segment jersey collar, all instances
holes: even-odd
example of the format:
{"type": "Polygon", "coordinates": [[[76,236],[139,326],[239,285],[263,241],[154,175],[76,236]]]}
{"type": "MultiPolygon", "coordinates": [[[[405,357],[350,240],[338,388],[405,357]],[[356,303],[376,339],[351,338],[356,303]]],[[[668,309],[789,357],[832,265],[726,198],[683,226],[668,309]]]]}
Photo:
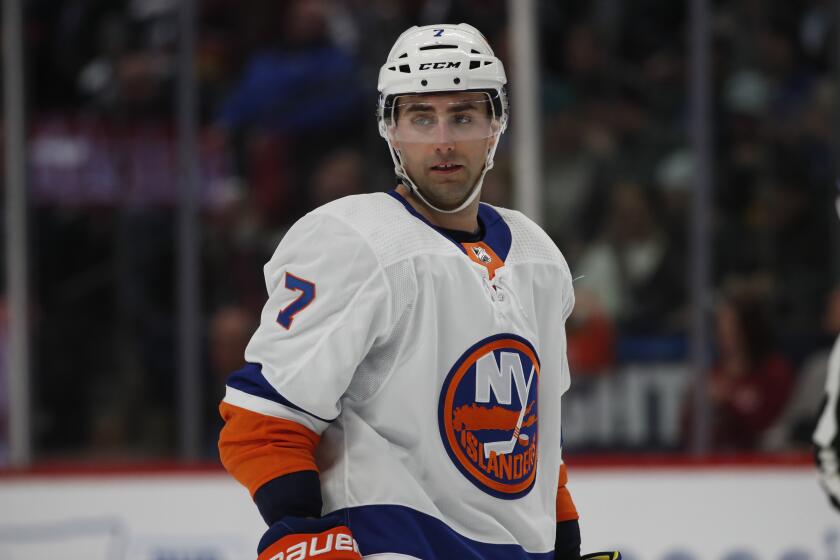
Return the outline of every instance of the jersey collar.
{"type": "MultiPolygon", "coordinates": [[[[490,205],[480,202],[478,210],[478,219],[484,235],[478,240],[489,246],[496,255],[504,262],[510,250],[512,239],[510,228],[499,213],[490,205]]],[[[466,254],[468,249],[453,237],[446,229],[438,227],[427,220],[423,215],[416,211],[410,203],[396,190],[392,190],[387,193],[402,204],[409,213],[450,241],[466,254]]]]}

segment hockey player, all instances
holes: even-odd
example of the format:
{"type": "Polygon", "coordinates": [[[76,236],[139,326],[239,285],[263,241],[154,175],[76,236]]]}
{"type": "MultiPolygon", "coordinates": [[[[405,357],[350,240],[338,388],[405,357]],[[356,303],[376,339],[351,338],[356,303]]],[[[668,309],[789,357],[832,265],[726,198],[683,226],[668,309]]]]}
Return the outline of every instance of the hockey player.
{"type": "MultiPolygon", "coordinates": [[[[815,446],[815,456],[820,475],[820,481],[832,505],[840,512],[840,471],[838,463],[840,459],[840,435],[838,423],[840,410],[838,403],[840,396],[840,336],[835,343],[829,358],[826,385],[826,396],[813,438],[815,446]]],[[[836,205],[837,213],[840,218],[840,193],[837,194],[836,205]]]]}
{"type": "MultiPolygon", "coordinates": [[[[562,255],[545,233],[520,213],[479,203],[481,186],[508,121],[505,71],[480,32],[467,24],[412,27],[398,38],[379,74],[378,127],[391,152],[400,184],[392,192],[347,197],[321,207],[303,217],[291,228],[264,269],[269,297],[245,355],[247,366],[230,376],[220,409],[225,422],[218,446],[226,469],[249,490],[269,527],[258,547],[260,560],[391,558],[450,559],[579,559],[580,538],[576,511],[566,488],[566,474],[561,455],[561,397],[569,385],[564,324],[574,304],[570,272],[562,255]]],[[[602,559],[618,558],[617,553],[603,553],[602,559]]]]}
{"type": "Polygon", "coordinates": [[[824,403],[813,438],[816,449],[815,457],[820,474],[820,481],[832,505],[840,512],[840,471],[838,471],[838,461],[840,461],[840,438],[838,434],[838,399],[840,395],[840,337],[838,337],[829,358],[826,385],[826,395],[824,403]]]}

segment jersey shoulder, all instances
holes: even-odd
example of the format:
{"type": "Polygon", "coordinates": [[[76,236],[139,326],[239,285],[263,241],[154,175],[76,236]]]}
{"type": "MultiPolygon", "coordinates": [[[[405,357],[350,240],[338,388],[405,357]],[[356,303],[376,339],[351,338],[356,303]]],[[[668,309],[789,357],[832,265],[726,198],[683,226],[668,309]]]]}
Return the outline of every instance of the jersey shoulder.
{"type": "Polygon", "coordinates": [[[331,202],[315,210],[310,214],[317,215],[330,216],[344,223],[358,233],[376,255],[383,268],[417,254],[438,252],[449,253],[458,250],[450,243],[446,243],[440,235],[406,210],[402,203],[387,193],[383,192],[348,196],[331,202]]]}
{"type": "Polygon", "coordinates": [[[553,263],[568,271],[568,266],[562,253],[550,237],[539,225],[519,211],[500,207],[493,207],[504,220],[510,229],[512,238],[511,251],[508,261],[512,263],[519,262],[540,262],[553,263]]]}
{"type": "Polygon", "coordinates": [[[270,295],[281,284],[287,272],[297,277],[323,284],[327,278],[334,282],[332,293],[345,294],[359,288],[360,284],[374,277],[380,277],[383,267],[379,256],[372,246],[367,236],[363,235],[351,220],[342,217],[341,212],[330,212],[328,204],[306,214],[297,220],[283,236],[264,268],[266,287],[270,295]]]}
{"type": "Polygon", "coordinates": [[[310,214],[317,215],[329,215],[340,219],[354,226],[364,229],[377,223],[377,216],[384,214],[392,214],[399,206],[393,198],[384,192],[376,192],[346,196],[327,203],[313,210],[310,214]]]}
{"type": "Polygon", "coordinates": [[[494,207],[510,229],[512,238],[510,251],[506,260],[506,265],[516,266],[522,264],[528,264],[547,265],[555,268],[563,297],[564,317],[568,317],[574,305],[575,300],[572,275],[568,264],[561,251],[550,237],[539,225],[519,211],[498,207],[494,207]]]}

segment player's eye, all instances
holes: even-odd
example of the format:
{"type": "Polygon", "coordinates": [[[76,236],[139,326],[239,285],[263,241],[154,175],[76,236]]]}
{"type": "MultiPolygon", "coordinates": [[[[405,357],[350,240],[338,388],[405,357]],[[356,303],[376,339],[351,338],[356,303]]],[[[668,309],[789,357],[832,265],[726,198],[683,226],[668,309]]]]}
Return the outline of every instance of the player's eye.
{"type": "Polygon", "coordinates": [[[426,115],[418,115],[413,117],[411,121],[414,126],[421,127],[426,127],[434,125],[435,123],[434,119],[430,116],[426,115]]]}
{"type": "Polygon", "coordinates": [[[472,115],[464,113],[456,114],[453,118],[453,123],[460,125],[467,125],[472,123],[473,119],[472,115]]]}

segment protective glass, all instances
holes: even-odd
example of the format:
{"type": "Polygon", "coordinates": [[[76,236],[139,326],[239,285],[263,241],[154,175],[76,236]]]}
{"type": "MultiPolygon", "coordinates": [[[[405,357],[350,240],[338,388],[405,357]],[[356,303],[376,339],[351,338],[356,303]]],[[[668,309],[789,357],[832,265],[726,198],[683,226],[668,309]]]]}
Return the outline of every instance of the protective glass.
{"type": "Polygon", "coordinates": [[[389,131],[394,141],[404,143],[442,143],[474,141],[489,138],[498,132],[499,126],[494,104],[486,93],[475,93],[455,99],[451,95],[437,100],[434,96],[407,95],[396,97],[393,108],[393,117],[389,131]]]}

